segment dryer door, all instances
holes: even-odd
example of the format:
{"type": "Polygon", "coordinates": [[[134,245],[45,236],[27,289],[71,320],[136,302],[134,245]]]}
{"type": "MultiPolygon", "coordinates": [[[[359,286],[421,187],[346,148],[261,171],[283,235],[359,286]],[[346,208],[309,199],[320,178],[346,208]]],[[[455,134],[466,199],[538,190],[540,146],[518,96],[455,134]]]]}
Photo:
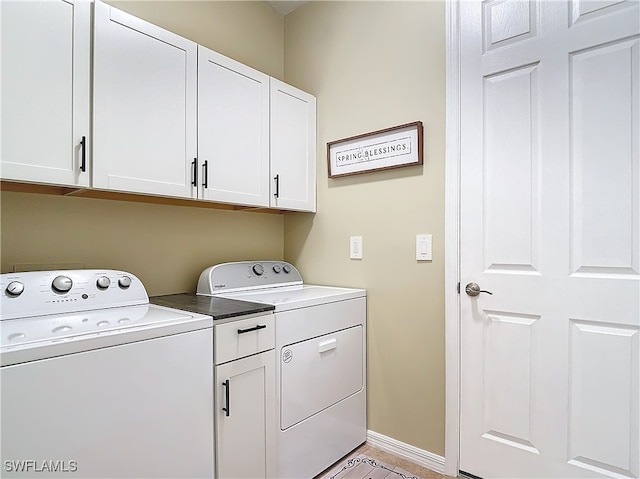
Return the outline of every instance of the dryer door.
{"type": "Polygon", "coordinates": [[[350,328],[282,347],[280,351],[281,385],[281,419],[280,428],[284,430],[361,390],[364,383],[363,344],[364,346],[363,327],[359,325],[350,328]]]}

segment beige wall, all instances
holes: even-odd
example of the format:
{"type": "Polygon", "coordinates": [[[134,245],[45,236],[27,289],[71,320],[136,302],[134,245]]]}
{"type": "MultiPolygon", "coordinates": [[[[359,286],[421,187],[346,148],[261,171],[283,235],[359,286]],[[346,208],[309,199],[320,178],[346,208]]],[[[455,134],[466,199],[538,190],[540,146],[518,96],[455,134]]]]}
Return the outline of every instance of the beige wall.
{"type": "Polygon", "coordinates": [[[16,264],[21,269],[38,269],[38,265],[79,263],[88,268],[122,269],[138,276],[145,285],[150,295],[184,292],[194,292],[200,272],[212,264],[256,258],[281,258],[283,249],[283,218],[278,215],[117,201],[3,192],[1,203],[1,247],[2,272],[11,271],[16,264]]]}
{"type": "Polygon", "coordinates": [[[318,214],[273,215],[7,192],[1,192],[1,269],[6,273],[16,264],[82,263],[89,267],[126,269],[141,277],[151,295],[194,290],[196,277],[204,267],[219,262],[253,258],[284,258],[298,265],[308,282],[368,288],[369,429],[437,454],[444,455],[444,337],[443,274],[445,72],[444,2],[313,2],[288,15],[284,20],[262,2],[169,2],[112,0],[108,2],[266,73],[284,80],[318,96],[318,214]],[[325,142],[421,119],[425,129],[425,165],[332,180],[327,180],[325,142]],[[414,247],[416,233],[433,233],[434,251],[432,263],[416,263],[414,247]],[[364,236],[364,259],[359,261],[348,260],[348,236],[364,236]]]}
{"type": "MultiPolygon", "coordinates": [[[[87,267],[124,269],[140,276],[150,295],[194,291],[198,275],[205,267],[219,262],[258,258],[280,259],[283,255],[283,217],[279,215],[214,210],[186,207],[132,203],[71,197],[58,197],[3,191],[0,198],[1,230],[0,255],[2,272],[12,271],[15,265],[80,264],[87,267]]],[[[283,77],[283,18],[264,2],[144,2],[114,1],[110,2],[122,9],[276,77],[283,77]]]]}
{"type": "Polygon", "coordinates": [[[306,215],[285,216],[285,258],[297,265],[308,282],[367,288],[368,294],[368,428],[435,454],[444,455],[444,171],[445,130],[445,65],[444,2],[312,2],[285,17],[285,81],[317,95],[318,113],[318,212],[314,217],[306,215]],[[326,142],[418,120],[423,121],[425,138],[424,165],[337,179],[327,179],[326,142]],[[433,262],[419,263],[415,261],[415,234],[433,234],[433,262]],[[349,260],[348,236],[363,235],[363,260],[349,260]]]}

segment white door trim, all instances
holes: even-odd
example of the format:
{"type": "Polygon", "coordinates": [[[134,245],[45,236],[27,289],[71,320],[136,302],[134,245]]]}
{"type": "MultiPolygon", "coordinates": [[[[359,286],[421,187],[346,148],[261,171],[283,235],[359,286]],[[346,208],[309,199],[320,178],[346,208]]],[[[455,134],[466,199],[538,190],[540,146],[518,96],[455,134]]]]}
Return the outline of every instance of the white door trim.
{"type": "Polygon", "coordinates": [[[445,311],[445,359],[446,369],[445,401],[446,406],[445,417],[445,474],[457,478],[459,467],[459,439],[460,429],[459,418],[460,396],[460,309],[458,287],[460,266],[459,261],[459,219],[460,127],[460,44],[459,5],[458,0],[446,0],[446,150],[445,169],[445,246],[445,311]]]}

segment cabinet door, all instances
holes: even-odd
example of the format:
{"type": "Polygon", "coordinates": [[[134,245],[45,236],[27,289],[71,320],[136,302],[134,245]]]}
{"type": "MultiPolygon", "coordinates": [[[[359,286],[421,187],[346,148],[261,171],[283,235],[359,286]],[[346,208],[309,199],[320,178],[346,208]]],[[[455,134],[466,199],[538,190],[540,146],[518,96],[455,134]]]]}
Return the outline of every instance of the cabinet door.
{"type": "Polygon", "coordinates": [[[196,153],[196,97],[197,45],[192,42],[98,1],[95,6],[94,51],[94,110],[93,114],[94,148],[94,165],[93,184],[96,188],[181,197],[195,197],[196,153]]]}
{"type": "Polygon", "coordinates": [[[87,154],[83,168],[83,137],[85,154],[89,139],[90,11],[90,3],[85,1],[57,1],[0,1],[2,77],[1,98],[1,174],[3,179],[65,185],[89,186],[89,167],[87,154]]]}
{"type": "Polygon", "coordinates": [[[199,197],[209,200],[255,206],[269,206],[269,77],[264,74],[198,45],[198,156],[202,166],[202,178],[199,197]]]}
{"type": "Polygon", "coordinates": [[[223,364],[215,367],[216,444],[217,478],[253,479],[274,477],[275,443],[275,389],[274,350],[266,352],[223,364]]]}
{"type": "Polygon", "coordinates": [[[311,95],[275,79],[271,77],[270,100],[270,119],[271,137],[270,154],[272,183],[271,206],[276,208],[316,212],[316,99],[311,95]]]}

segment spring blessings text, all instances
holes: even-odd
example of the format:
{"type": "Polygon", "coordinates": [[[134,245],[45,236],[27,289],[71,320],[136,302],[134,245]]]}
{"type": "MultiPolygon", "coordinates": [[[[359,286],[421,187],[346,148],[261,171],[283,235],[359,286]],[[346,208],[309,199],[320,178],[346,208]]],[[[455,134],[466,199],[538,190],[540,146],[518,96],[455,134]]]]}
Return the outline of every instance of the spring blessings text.
{"type": "Polygon", "coordinates": [[[395,140],[389,141],[367,146],[350,149],[336,152],[336,167],[353,165],[359,163],[368,162],[385,159],[397,156],[406,155],[411,153],[411,142],[409,138],[403,138],[395,140]]]}

